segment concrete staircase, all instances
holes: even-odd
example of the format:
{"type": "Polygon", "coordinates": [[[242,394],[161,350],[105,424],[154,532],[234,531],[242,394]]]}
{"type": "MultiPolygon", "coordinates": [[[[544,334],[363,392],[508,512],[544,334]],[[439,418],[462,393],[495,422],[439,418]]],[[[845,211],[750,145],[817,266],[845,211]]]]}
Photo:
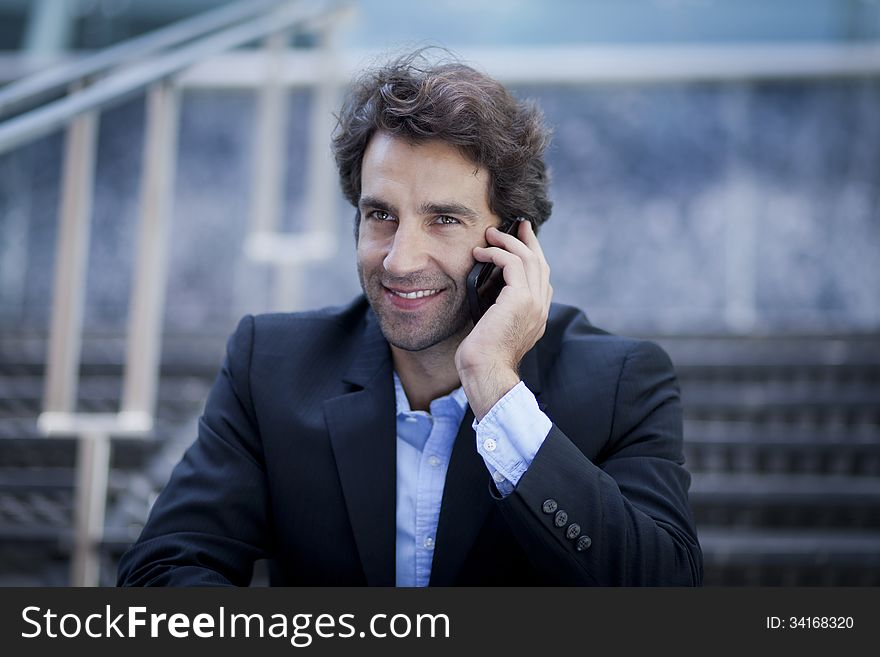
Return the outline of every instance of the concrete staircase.
{"type": "MultiPolygon", "coordinates": [[[[880,586],[880,335],[837,335],[833,336],[693,337],[653,337],[670,352],[679,376],[685,412],[685,448],[688,467],[693,476],[691,500],[705,557],[705,584],[712,586],[839,585],[880,586]]],[[[0,336],[0,585],[67,585],[71,536],[76,443],[73,439],[39,437],[35,422],[42,392],[46,337],[8,331],[0,336]]],[[[143,439],[116,439],[113,444],[101,584],[113,585],[117,558],[137,536],[151,504],[177,460],[195,436],[195,423],[222,360],[226,335],[169,335],[164,338],[157,424],[153,434],[143,439]]],[[[118,336],[89,335],[84,342],[79,410],[110,412],[118,406],[123,345],[118,336]]],[[[265,577],[258,568],[255,583],[265,577]]]]}

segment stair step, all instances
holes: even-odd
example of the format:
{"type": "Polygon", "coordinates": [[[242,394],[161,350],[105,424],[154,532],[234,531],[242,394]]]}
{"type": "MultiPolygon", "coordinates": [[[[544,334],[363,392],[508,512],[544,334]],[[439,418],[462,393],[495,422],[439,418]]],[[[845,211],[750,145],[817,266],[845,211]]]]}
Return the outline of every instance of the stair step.
{"type": "Polygon", "coordinates": [[[648,337],[664,347],[677,367],[697,366],[701,367],[736,368],[750,367],[759,368],[799,366],[812,364],[832,367],[850,365],[880,367],[880,341],[875,333],[858,334],[812,335],[791,335],[779,334],[759,336],[678,336],[648,337]]]}
{"type": "MultiPolygon", "coordinates": [[[[160,379],[157,392],[160,401],[182,403],[202,403],[211,383],[197,377],[167,377],[160,379]]],[[[96,401],[111,400],[118,401],[121,397],[123,382],[121,378],[116,376],[90,376],[81,378],[78,387],[78,398],[83,401],[96,401]]],[[[42,400],[45,383],[43,376],[0,377],[0,400],[42,400]]]]}
{"type": "Polygon", "coordinates": [[[851,566],[857,561],[863,566],[880,567],[880,531],[854,531],[754,530],[748,531],[710,528],[698,530],[698,538],[703,551],[705,561],[718,565],[737,563],[786,564],[830,565],[834,563],[846,563],[851,566]]]}
{"type": "Polygon", "coordinates": [[[706,472],[721,472],[797,474],[872,476],[880,478],[880,443],[857,443],[825,444],[813,442],[774,441],[760,442],[744,442],[740,440],[712,440],[708,441],[688,440],[683,447],[689,470],[694,474],[706,472]]]}
{"type": "Polygon", "coordinates": [[[873,443],[880,443],[880,422],[830,423],[817,424],[802,418],[798,421],[787,421],[778,417],[768,420],[743,419],[735,420],[686,418],[683,426],[685,442],[692,440],[715,440],[724,441],[733,440],[758,443],[773,442],[840,444],[851,442],[862,444],[873,443]]]}
{"type": "Polygon", "coordinates": [[[880,478],[833,475],[724,473],[696,473],[692,475],[691,496],[692,502],[720,501],[732,503],[750,504],[759,503],[828,505],[843,504],[858,506],[880,506],[880,478]]]}

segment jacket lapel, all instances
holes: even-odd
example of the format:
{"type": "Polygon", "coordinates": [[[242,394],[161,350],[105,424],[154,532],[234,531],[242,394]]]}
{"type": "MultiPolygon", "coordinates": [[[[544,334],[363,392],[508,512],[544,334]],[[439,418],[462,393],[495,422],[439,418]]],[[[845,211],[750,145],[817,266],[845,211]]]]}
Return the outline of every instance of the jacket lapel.
{"type": "MultiPolygon", "coordinates": [[[[491,510],[496,506],[491,494],[491,477],[482,458],[476,450],[476,437],[472,425],[474,418],[472,410],[468,408],[462,421],[455,441],[445,482],[430,580],[430,586],[450,586],[454,584],[457,576],[491,510]]],[[[520,368],[521,378],[536,397],[541,407],[537,348],[533,348],[523,359],[520,368]]]]}
{"type": "MultiPolygon", "coordinates": [[[[364,331],[344,380],[354,388],[351,392],[324,401],[324,411],[345,500],[357,547],[368,586],[394,586],[396,569],[396,405],[392,378],[393,366],[389,347],[371,309],[367,309],[364,331]]],[[[445,586],[453,583],[495,503],[490,493],[491,479],[483,461],[476,450],[472,410],[467,408],[454,444],[443,493],[430,585],[445,586]]],[[[520,366],[521,377],[543,408],[540,397],[541,385],[536,347],[526,354],[520,366]]]]}
{"type": "Polygon", "coordinates": [[[382,334],[372,310],[368,310],[363,337],[344,379],[354,387],[353,391],[324,401],[324,412],[348,513],[368,586],[395,586],[396,492],[396,433],[395,406],[390,349],[382,334]]]}

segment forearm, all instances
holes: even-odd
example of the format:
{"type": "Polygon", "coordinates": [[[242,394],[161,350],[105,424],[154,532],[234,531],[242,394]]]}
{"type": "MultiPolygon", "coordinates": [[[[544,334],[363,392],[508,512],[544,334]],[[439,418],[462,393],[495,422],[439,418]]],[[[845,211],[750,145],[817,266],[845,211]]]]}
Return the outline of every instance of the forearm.
{"type": "Polygon", "coordinates": [[[503,514],[537,569],[542,569],[547,580],[563,584],[637,585],[698,585],[702,578],[702,558],[687,499],[690,478],[683,466],[681,408],[674,371],[664,351],[649,343],[636,343],[622,359],[617,387],[607,391],[615,403],[610,421],[596,415],[597,402],[582,407],[577,403],[589,395],[572,387],[558,400],[567,406],[557,406],[555,398],[546,399],[549,418],[560,417],[572,432],[572,439],[554,423],[511,492],[504,490],[496,498],[503,514]],[[606,438],[596,432],[599,425],[609,427],[606,438]]]}
{"type": "Polygon", "coordinates": [[[621,459],[619,463],[608,463],[609,472],[593,463],[554,425],[534,461],[520,480],[514,492],[506,498],[496,497],[497,503],[522,547],[533,556],[532,561],[548,580],[560,585],[639,586],[692,586],[701,582],[701,553],[686,510],[687,473],[674,462],[649,458],[621,459]],[[550,499],[555,504],[545,507],[550,499]]]}

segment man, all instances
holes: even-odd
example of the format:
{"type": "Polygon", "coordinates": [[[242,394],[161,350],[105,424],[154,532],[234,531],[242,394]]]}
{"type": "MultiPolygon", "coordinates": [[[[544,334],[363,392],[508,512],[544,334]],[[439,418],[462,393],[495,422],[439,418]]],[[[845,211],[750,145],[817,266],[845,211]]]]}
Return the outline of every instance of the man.
{"type": "Polygon", "coordinates": [[[551,213],[543,155],[549,137],[536,108],[517,101],[495,81],[459,63],[431,64],[418,52],[364,75],[351,90],[332,141],[344,193],[355,207],[358,273],[364,294],[346,307],[244,318],[229,342],[226,361],[206,403],[197,438],[156,503],[141,536],[120,562],[119,581],[125,585],[248,585],[255,559],[268,558],[273,585],[698,585],[702,578],[702,559],[687,499],[689,476],[683,467],[680,402],[673,368],[665,353],[652,343],[612,336],[592,326],[579,310],[552,303],[549,270],[535,232],[551,213]],[[469,315],[465,280],[475,262],[491,262],[502,269],[505,288],[475,326],[469,315]],[[498,230],[514,217],[525,217],[513,235],[498,230]]]}

